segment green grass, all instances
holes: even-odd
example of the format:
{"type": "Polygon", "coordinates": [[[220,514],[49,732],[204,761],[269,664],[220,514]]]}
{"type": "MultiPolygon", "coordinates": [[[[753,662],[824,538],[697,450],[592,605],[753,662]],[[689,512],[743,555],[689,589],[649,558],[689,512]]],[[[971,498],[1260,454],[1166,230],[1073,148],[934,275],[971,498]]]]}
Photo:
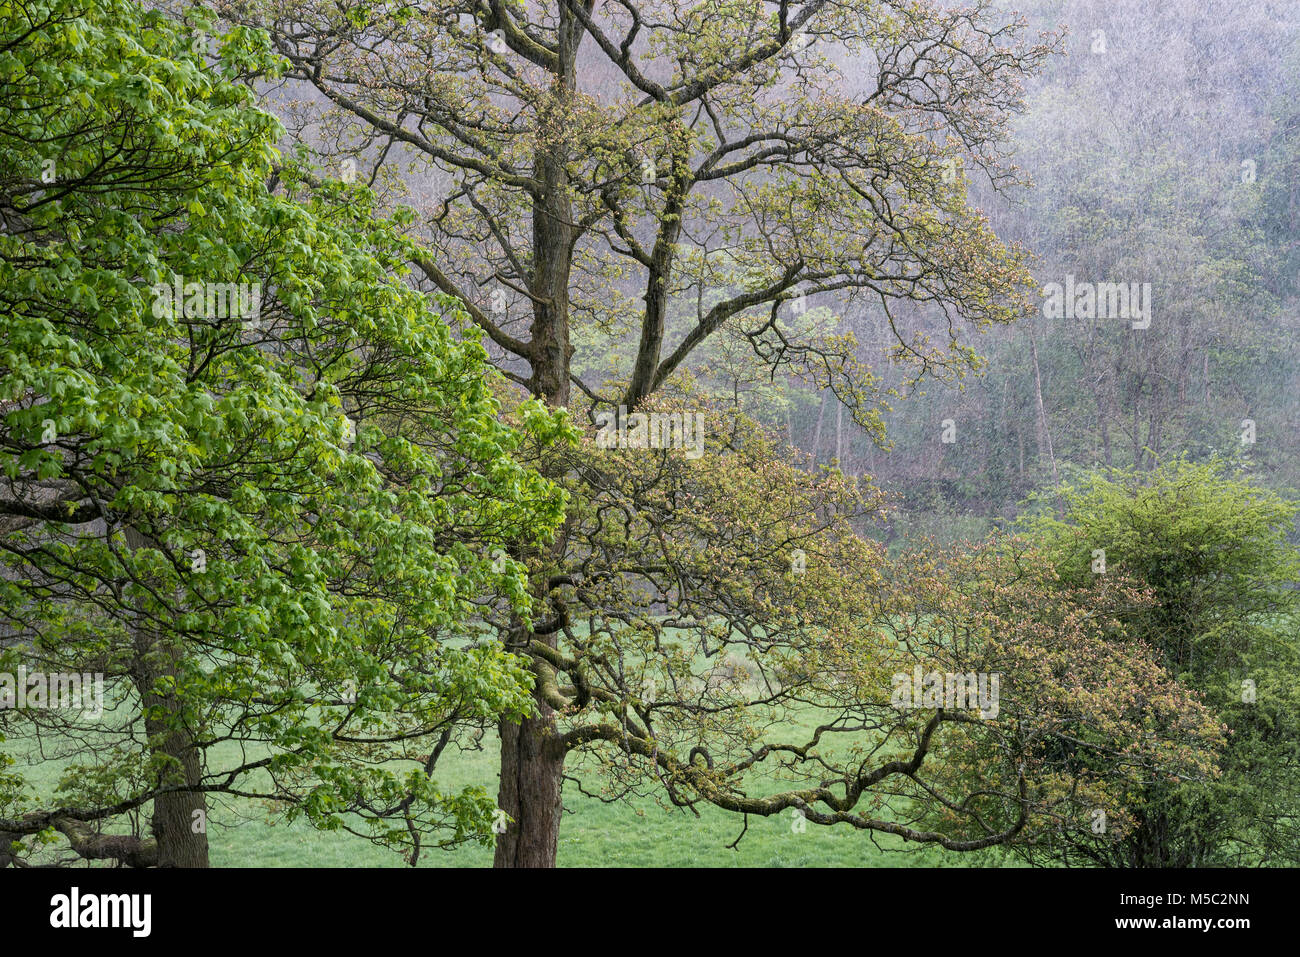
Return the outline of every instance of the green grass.
{"type": "MultiPolygon", "coordinates": [[[[879,867],[978,863],[958,856],[928,850],[904,853],[881,851],[867,834],[844,827],[829,828],[807,825],[804,833],[793,833],[791,817],[750,818],[748,831],[736,850],[727,847],[741,833],[742,817],[713,808],[702,808],[698,818],[690,811],[666,810],[648,798],[610,804],[582,794],[570,784],[565,791],[558,859],[559,866],[691,867],[700,866],[802,867],[815,866],[879,867]]],[[[212,810],[210,836],[213,866],[404,866],[399,856],[351,835],[323,834],[304,824],[272,826],[254,819],[233,828],[226,827],[236,808],[212,810]]],[[[484,751],[462,754],[438,776],[443,786],[483,785],[494,795],[497,787],[496,747],[485,740],[484,751]]],[[[420,866],[491,866],[492,849],[476,845],[423,853],[420,866]]],[[[901,847],[901,842],[888,837],[878,842],[883,847],[901,847]]],[[[583,783],[590,792],[598,785],[594,778],[583,783]]]]}
{"type": "MultiPolygon", "coordinates": [[[[843,825],[827,827],[806,823],[803,832],[794,831],[791,811],[768,818],[750,817],[743,839],[731,848],[745,826],[743,816],[702,805],[698,816],[687,809],[666,809],[650,797],[608,803],[581,792],[600,793],[603,777],[596,771],[574,771],[572,765],[565,769],[581,781],[582,789],[566,781],[558,855],[558,866],[697,867],[830,867],[986,866],[1006,863],[1000,851],[965,854],[909,844],[889,835],[875,835],[843,825]]],[[[208,830],[211,863],[217,867],[407,867],[400,853],[345,832],[322,832],[304,821],[287,823],[264,802],[215,794],[209,799],[208,830]]],[[[479,786],[495,799],[499,782],[499,746],[495,732],[484,735],[482,751],[448,751],[439,762],[435,779],[444,792],[479,786]]],[[[473,843],[447,850],[423,849],[418,867],[488,867],[492,864],[493,848],[473,843]]],[[[52,796],[68,762],[47,760],[20,767],[29,784],[52,805],[52,796]]],[[[816,712],[805,711],[772,733],[802,741],[819,721],[816,712]]],[[[242,752],[235,742],[214,747],[208,756],[211,768],[232,767],[253,756],[242,752]]],[[[770,793],[790,784],[755,775],[746,780],[751,793],[770,793]]],[[[19,743],[11,737],[7,749],[23,764],[19,743]]],[[[258,784],[256,774],[244,783],[251,790],[258,784]]],[[[118,703],[130,711],[132,703],[118,703]]]]}
{"type": "MultiPolygon", "coordinates": [[[[664,809],[648,797],[610,804],[582,794],[577,787],[566,783],[558,858],[559,866],[694,867],[852,867],[965,866],[1000,863],[998,856],[959,854],[911,846],[889,836],[876,837],[843,825],[829,828],[808,824],[804,833],[794,832],[790,813],[769,818],[750,817],[747,832],[736,850],[728,847],[742,831],[743,817],[711,807],[701,808],[699,817],[689,811],[664,809]]],[[[217,867],[406,867],[400,855],[345,832],[320,832],[304,822],[272,821],[268,807],[256,801],[217,795],[208,809],[211,863],[217,867]]],[[[484,737],[483,750],[448,755],[439,766],[438,783],[448,790],[477,784],[495,796],[498,782],[496,737],[484,737]]],[[[493,849],[472,843],[449,850],[424,850],[418,865],[422,867],[490,867],[493,849]]],[[[62,770],[62,762],[46,762],[23,769],[30,784],[41,793],[51,793],[62,770]]],[[[594,773],[579,775],[586,791],[599,791],[600,776],[594,773]]]]}

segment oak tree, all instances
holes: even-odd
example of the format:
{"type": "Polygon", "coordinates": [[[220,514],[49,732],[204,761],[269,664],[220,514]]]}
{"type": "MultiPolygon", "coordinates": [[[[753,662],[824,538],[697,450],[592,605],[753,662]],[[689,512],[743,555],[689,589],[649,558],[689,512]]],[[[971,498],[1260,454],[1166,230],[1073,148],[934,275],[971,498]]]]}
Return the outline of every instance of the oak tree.
{"type": "MultiPolygon", "coordinates": [[[[615,415],[621,437],[645,434],[643,416],[705,415],[708,450],[698,460],[642,440],[543,456],[538,467],[569,489],[572,507],[555,547],[518,550],[543,617],[530,626],[504,613],[483,619],[497,641],[531,661],[536,714],[521,723],[501,722],[500,806],[511,822],[496,844],[497,866],[554,865],[566,768],[595,760],[610,774],[609,797],[648,787],[676,806],[706,802],[746,814],[798,812],[816,823],[840,823],[965,850],[1029,835],[1056,774],[1005,727],[941,708],[922,717],[890,709],[888,676],[924,663],[879,592],[884,560],[861,533],[877,506],[870,488],[792,460],[734,410],[710,401],[693,363],[703,345],[731,342],[752,352],[768,371],[830,390],[877,441],[889,389],[843,318],[867,313],[911,378],[956,377],[980,365],[970,337],[1028,313],[1024,252],[1000,241],[967,198],[968,175],[1007,189],[1020,181],[1006,154],[1007,121],[1020,107],[1020,85],[1057,46],[986,2],[951,11],[934,4],[771,0],[612,2],[230,0],[222,15],[264,28],[290,67],[280,113],[329,170],[358,174],[388,198],[414,202],[415,269],[429,290],[455,296],[492,345],[494,362],[529,395],[572,410],[580,424],[615,415]],[[960,774],[939,787],[941,742],[992,734],[1007,745],[986,806],[960,774]],[[785,719],[801,708],[827,717],[811,739],[791,739],[785,719]],[[801,779],[774,795],[761,779],[774,772],[801,779]],[[942,830],[914,826],[940,807],[951,812],[942,830]]],[[[1166,749],[1137,732],[1152,710],[1181,707],[1175,690],[1102,721],[1111,756],[1142,748],[1142,762],[1208,772],[1201,746],[1214,735],[1190,701],[1166,749]]],[[[961,598],[983,626],[955,624],[929,647],[989,649],[993,621],[1023,622],[1028,659],[1062,654],[1051,640],[1066,608],[1012,603],[994,582],[961,598]]],[[[1068,704],[1056,685],[1033,692],[1051,699],[1036,714],[1050,728],[1068,704]]],[[[1104,656],[1089,617],[1067,631],[1104,656]]],[[[911,627],[938,628],[930,611],[911,627]]]]}

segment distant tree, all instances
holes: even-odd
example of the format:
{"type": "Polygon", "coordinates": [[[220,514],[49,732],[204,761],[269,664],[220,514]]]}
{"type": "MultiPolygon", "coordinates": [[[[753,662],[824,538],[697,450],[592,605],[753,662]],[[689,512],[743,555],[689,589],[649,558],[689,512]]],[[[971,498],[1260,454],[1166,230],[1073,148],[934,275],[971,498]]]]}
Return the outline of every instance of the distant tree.
{"type": "Polygon", "coordinates": [[[979,516],[1013,515],[1018,501],[1076,466],[1152,467],[1182,452],[1201,460],[1216,451],[1246,456],[1263,484],[1276,489],[1300,486],[1300,432],[1289,425],[1300,417],[1300,362],[1291,344],[1300,333],[1300,312],[1295,297],[1300,228],[1300,156],[1295,103],[1300,6],[1228,0],[1193,7],[1176,0],[1021,0],[1015,5],[1037,28],[1067,26],[1066,56],[1051,58],[1027,87],[1024,112],[1013,124],[1014,159],[1034,181],[1034,190],[1003,198],[973,179],[971,200],[988,210],[1003,239],[1018,239],[1037,254],[1034,274],[1039,286],[1073,275],[1077,283],[1150,281],[1154,314],[1148,330],[1105,315],[1034,319],[990,332],[981,345],[988,372],[962,391],[940,386],[897,406],[886,418],[894,454],[876,457],[867,469],[882,483],[922,500],[934,485],[960,510],[979,516]],[[937,443],[937,424],[947,417],[960,424],[956,444],[937,443]]]}
{"type": "Polygon", "coordinates": [[[1282,60],[1282,89],[1275,93],[1271,103],[1272,135],[1259,171],[1264,230],[1275,251],[1271,279],[1277,295],[1284,297],[1293,305],[1300,294],[1300,109],[1293,92],[1300,84],[1300,37],[1282,60]]]}
{"type": "Polygon", "coordinates": [[[1151,778],[1124,796],[1126,812],[1136,826],[1121,842],[1082,840],[1072,831],[1053,852],[1115,866],[1219,866],[1294,865],[1300,861],[1300,633],[1295,584],[1300,578],[1300,556],[1287,538],[1295,529],[1296,506],[1231,471],[1218,460],[1199,464],[1177,461],[1147,475],[1122,471],[1091,474],[1061,490],[1064,513],[1027,519],[1027,531],[1046,551],[1065,588],[1101,587],[1111,576],[1125,575],[1151,589],[1155,602],[1124,610],[1119,616],[1129,637],[1149,644],[1168,673],[1199,698],[1228,729],[1217,780],[1187,782],[1151,778]]]}
{"type": "Polygon", "coordinates": [[[1037,427],[1044,460],[1041,478],[1053,483],[1041,432],[1049,433],[1055,458],[1078,465],[1150,469],[1180,453],[1202,460],[1213,452],[1247,452],[1272,487],[1294,486],[1297,452],[1293,399],[1300,368],[1287,344],[1297,335],[1297,313],[1279,294],[1286,278],[1284,208],[1288,174],[1282,115],[1295,87],[1282,65],[1287,39],[1298,27],[1294,8],[1232,0],[1192,9],[1171,0],[1071,0],[1067,3],[1029,4],[1044,21],[1070,23],[1069,56],[1052,60],[1048,74],[1027,97],[1027,112],[1016,128],[1017,158],[1036,182],[1028,202],[997,217],[1005,235],[1031,245],[1041,260],[1034,273],[1039,283],[1150,282],[1153,314],[1146,329],[1102,311],[1023,324],[995,365],[1014,390],[1043,396],[1045,423],[1024,415],[1018,427],[1037,427]]]}
{"type": "Polygon", "coordinates": [[[349,828],[418,857],[422,847],[491,837],[493,805],[481,788],[446,790],[437,783],[438,759],[474,726],[529,714],[530,675],[499,647],[467,647],[461,624],[494,594],[527,622],[527,583],[503,549],[546,540],[564,511],[562,492],[517,462],[524,441],[543,444],[564,433],[563,422],[536,406],[521,409],[522,433],[500,422],[482,347],[448,331],[459,306],[444,298],[437,307],[400,279],[414,251],[362,190],[329,183],[308,191],[290,165],[277,172],[279,126],[230,75],[237,70],[275,71],[263,36],[240,27],[211,42],[212,22],[196,13],[184,24],[127,0],[33,0],[0,13],[0,672],[12,700],[16,675],[103,674],[104,712],[95,714],[91,694],[1,709],[0,863],[24,863],[44,839],[82,858],[140,866],[207,866],[206,815],[223,795],[264,798],[325,828],[349,828]],[[65,766],[56,794],[34,791],[23,772],[33,754],[65,766]]]}

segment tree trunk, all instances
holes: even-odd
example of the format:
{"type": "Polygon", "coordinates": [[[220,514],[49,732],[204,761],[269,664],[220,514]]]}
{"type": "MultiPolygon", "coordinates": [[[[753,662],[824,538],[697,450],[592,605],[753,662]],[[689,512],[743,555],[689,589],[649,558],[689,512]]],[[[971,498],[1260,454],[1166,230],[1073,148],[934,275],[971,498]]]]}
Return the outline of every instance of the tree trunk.
{"type": "MultiPolygon", "coordinates": [[[[153,755],[165,763],[161,784],[165,786],[196,786],[201,782],[202,762],[192,736],[178,713],[179,703],[174,696],[156,693],[155,688],[160,678],[178,676],[182,653],[175,646],[164,642],[144,628],[138,628],[134,637],[135,653],[132,676],[145,710],[145,728],[153,755]]],[[[157,867],[207,868],[209,864],[205,794],[200,791],[177,790],[159,794],[153,801],[152,829],[157,848],[157,867]]],[[[125,540],[132,549],[147,547],[150,541],[136,529],[127,527],[125,540]]]]}
{"type": "MultiPolygon", "coordinates": [[[[534,177],[540,186],[532,196],[532,260],[528,283],[534,311],[530,334],[532,376],[530,384],[533,394],[544,399],[553,406],[567,406],[570,392],[570,360],[573,352],[569,330],[569,288],[574,248],[581,231],[575,220],[568,169],[568,148],[564,134],[557,132],[542,135],[534,151],[534,177]]],[[[566,6],[560,5],[557,58],[546,100],[539,109],[538,129],[562,131],[570,120],[576,88],[576,58],[584,27],[566,6]]]]}
{"type": "Polygon", "coordinates": [[[543,716],[524,720],[519,725],[503,720],[500,725],[501,759],[499,806],[509,818],[505,832],[497,836],[493,867],[521,867],[542,868],[555,866],[562,806],[561,792],[564,752],[558,745],[553,712],[546,704],[538,702],[543,716]]]}
{"type": "MultiPolygon", "coordinates": [[[[503,720],[499,726],[501,745],[499,807],[508,817],[506,832],[497,835],[494,867],[554,867],[556,862],[564,758],[551,708],[535,690],[534,695],[538,716],[516,724],[503,720]]],[[[574,238],[567,198],[562,187],[556,190],[549,207],[535,210],[535,263],[532,292],[546,301],[535,304],[532,340],[534,345],[532,391],[553,407],[568,405],[570,390],[569,374],[568,289],[570,258],[574,238]]],[[[527,656],[528,641],[536,637],[528,633],[512,637],[511,644],[519,654],[527,656]]],[[[560,175],[545,159],[538,163],[549,183],[560,175]]],[[[539,595],[539,606],[545,607],[546,595],[539,595]]],[[[543,639],[554,646],[556,635],[543,639]]]]}
{"type": "Polygon", "coordinates": [[[530,334],[533,351],[531,389],[534,395],[544,398],[553,406],[567,406],[570,392],[569,372],[572,349],[569,340],[569,290],[572,251],[576,236],[571,223],[572,209],[567,197],[567,184],[562,167],[547,157],[538,157],[537,174],[547,185],[546,195],[534,204],[533,227],[534,266],[531,278],[534,311],[530,334]]]}
{"type": "MultiPolygon", "coordinates": [[[[560,819],[562,779],[565,753],[557,733],[554,711],[536,688],[533,695],[537,714],[517,724],[504,720],[499,723],[501,752],[498,808],[508,816],[504,833],[498,833],[493,867],[555,867],[560,819]]],[[[564,330],[564,341],[555,348],[538,350],[534,365],[534,384],[551,383],[557,391],[540,393],[552,407],[565,404],[569,398],[567,316],[554,318],[551,331],[564,330]],[[556,371],[552,362],[563,362],[563,372],[556,371]]],[[[508,646],[526,658],[530,641],[540,640],[555,648],[559,635],[537,636],[526,630],[509,636],[508,646]]],[[[538,595],[538,607],[545,607],[546,595],[538,595]]]]}
{"type": "Polygon", "coordinates": [[[825,412],[827,403],[827,399],[825,391],[823,391],[814,433],[811,451],[812,457],[812,465],[816,465],[819,450],[821,442],[821,437],[825,412]]]}
{"type": "MultiPolygon", "coordinates": [[[[534,311],[530,334],[533,393],[553,407],[567,406],[570,395],[570,377],[569,288],[573,250],[579,235],[572,209],[564,148],[561,143],[540,142],[534,158],[534,176],[543,186],[533,198],[532,266],[530,280],[534,311]]],[[[561,793],[565,753],[556,730],[554,712],[538,690],[533,692],[537,715],[516,724],[503,720],[499,726],[501,749],[498,806],[508,817],[504,832],[497,835],[494,867],[555,867],[562,802],[561,793]]],[[[558,64],[550,92],[557,128],[563,128],[575,88],[577,46],[582,34],[581,24],[561,5],[558,64]]],[[[537,636],[525,631],[510,636],[509,646],[526,657],[530,640],[543,640],[554,648],[558,636],[537,636]]],[[[547,123],[545,111],[540,119],[543,129],[547,123]]]]}
{"type": "Polygon", "coordinates": [[[1038,433],[1040,462],[1045,453],[1050,463],[1053,487],[1059,485],[1059,479],[1042,392],[1042,381],[1034,334],[1031,326],[1029,334],[1035,381],[1035,395],[1038,414],[1039,431],[1038,433]]]}
{"type": "Polygon", "coordinates": [[[843,453],[843,402],[837,402],[835,435],[836,463],[837,467],[844,470],[843,453]]]}
{"type": "MultiPolygon", "coordinates": [[[[157,845],[157,867],[209,868],[209,850],[206,832],[206,797],[202,791],[174,791],[157,796],[153,803],[152,831],[157,845]]],[[[167,728],[163,720],[148,719],[145,725],[152,740],[156,734],[160,743],[154,750],[174,762],[176,783],[198,785],[201,777],[201,761],[188,733],[167,728]]],[[[165,698],[141,692],[148,707],[166,703],[165,698]]]]}

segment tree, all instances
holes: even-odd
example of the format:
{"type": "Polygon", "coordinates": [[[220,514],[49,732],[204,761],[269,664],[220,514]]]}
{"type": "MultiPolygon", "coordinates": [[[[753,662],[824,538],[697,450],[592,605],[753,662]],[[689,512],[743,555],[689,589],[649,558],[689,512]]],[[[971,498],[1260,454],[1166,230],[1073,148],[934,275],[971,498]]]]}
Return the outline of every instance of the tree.
{"type": "Polygon", "coordinates": [[[437,785],[437,760],[476,723],[518,720],[531,711],[529,674],[499,647],[469,647],[461,625],[483,601],[502,600],[526,623],[530,609],[523,571],[501,549],[547,540],[563,512],[563,493],[517,460],[567,433],[563,419],[526,404],[515,430],[500,422],[482,345],[449,332],[459,306],[418,295],[401,277],[414,250],[363,189],[329,182],[311,190],[274,149],[282,129],[231,76],[238,70],[276,70],[263,35],[237,27],[207,50],[213,23],[199,13],[182,23],[126,0],[42,0],[6,9],[0,24],[0,292],[0,653],[1,697],[27,697],[28,708],[0,710],[0,730],[15,740],[0,787],[4,863],[24,863],[35,839],[65,838],[77,857],[142,866],[206,866],[209,803],[225,794],[262,797],[325,828],[348,827],[417,858],[423,846],[491,839],[492,803],[479,787],[450,792],[437,785]],[[34,793],[21,778],[22,761],[33,749],[68,764],[57,795],[34,793]],[[151,809],[151,835],[102,831],[151,809]],[[104,687],[63,696],[70,675],[104,687]]]}
{"type": "Polygon", "coordinates": [[[885,487],[898,487],[938,524],[946,512],[929,508],[922,490],[933,487],[973,517],[1010,516],[1029,492],[1057,481],[1055,467],[1153,466],[1181,452],[1202,460],[1215,450],[1247,456],[1262,483],[1278,490],[1296,486],[1297,380],[1294,279],[1296,150],[1294,114],[1296,8],[1229,0],[1195,8],[1171,1],[1026,0],[1018,5],[1033,27],[1068,24],[1068,57],[1053,57],[1027,87],[1025,112],[1013,124],[1016,161],[1035,182],[1027,194],[1002,198],[976,180],[971,185],[973,201],[989,211],[1003,238],[1020,240],[1035,251],[1038,283],[1149,281],[1154,312],[1150,328],[1080,308],[1072,319],[1037,318],[992,332],[981,346],[989,371],[962,391],[941,387],[899,405],[886,419],[894,452],[865,466],[885,487]],[[944,446],[933,439],[945,417],[958,424],[956,443],[944,446]]]}
{"type": "Polygon", "coordinates": [[[1136,827],[1123,842],[1067,841],[1066,851],[1087,860],[1118,866],[1250,866],[1296,863],[1300,856],[1295,810],[1300,796],[1300,729],[1296,717],[1300,664],[1294,584],[1300,571],[1300,555],[1287,539],[1293,531],[1297,507],[1229,470],[1224,462],[1191,463],[1178,459],[1147,475],[1131,471],[1092,473],[1061,490],[1063,515],[1044,514],[1026,521],[1028,533],[1041,544],[1064,585],[1078,589],[1116,574],[1127,575],[1151,589],[1155,602],[1127,610],[1120,616],[1130,634],[1154,648],[1165,670],[1199,697],[1229,730],[1217,780],[1192,782],[1149,781],[1123,798],[1136,827]]]}
{"type": "Polygon", "coordinates": [[[584,423],[605,412],[636,431],[639,415],[705,415],[708,452],[686,465],[670,450],[592,448],[543,460],[542,472],[566,483],[572,503],[562,538],[553,549],[521,553],[546,620],[534,629],[498,615],[498,639],[533,660],[536,717],[502,725],[501,807],[512,822],[496,844],[498,866],[554,865],[566,760],[599,759],[622,787],[651,786],[671,804],[712,803],[745,814],[797,810],[818,823],[844,822],[961,849],[1014,839],[1035,812],[1028,782],[1012,781],[997,793],[1010,809],[1005,827],[974,817],[942,834],[906,826],[907,811],[880,796],[899,779],[914,779],[947,715],[917,727],[878,719],[882,651],[878,620],[854,617],[878,576],[880,556],[857,535],[872,493],[790,462],[742,417],[707,401],[691,367],[703,344],[730,340],[752,350],[769,371],[830,390],[877,439],[885,387],[844,322],[849,309],[868,310],[912,380],[959,376],[980,364],[965,336],[1026,314],[1029,279],[1020,249],[1002,244],[966,198],[967,170],[1004,189],[1018,180],[1004,153],[1007,120],[1019,107],[1020,83],[1054,50],[1054,37],[1035,42],[987,3],[949,12],[928,4],[785,2],[512,4],[494,2],[372,3],[272,0],[223,4],[223,16],[265,27],[296,78],[331,107],[300,118],[299,131],[331,168],[359,170],[394,197],[406,189],[425,204],[412,231],[426,251],[414,261],[432,288],[462,298],[507,376],[552,406],[580,406],[584,423]],[[831,729],[874,742],[831,761],[813,743],[766,739],[787,709],[810,700],[840,703],[831,729]],[[762,798],[746,791],[745,777],[775,765],[826,781],[762,798]],[[808,663],[835,654],[831,676],[807,676],[808,663]]]}
{"type": "MultiPolygon", "coordinates": [[[[1214,451],[1247,453],[1267,483],[1278,489],[1294,484],[1295,432],[1286,425],[1295,417],[1296,362],[1286,345],[1296,334],[1294,305],[1286,301],[1288,232],[1286,214],[1295,143],[1287,138],[1284,102],[1292,104],[1294,80],[1285,67],[1287,47],[1294,47],[1295,10],[1234,0],[1192,10],[1177,3],[1075,0],[1067,4],[1027,4],[1043,22],[1068,18],[1074,29],[1068,58],[1055,59],[1027,99],[1027,112],[1016,128],[1017,156],[1036,186],[1021,209],[993,205],[1005,235],[1028,243],[1042,258],[1035,274],[1044,285],[1073,276],[1076,286],[1141,280],[1151,284],[1152,324],[1143,329],[1105,311],[1078,309],[1071,319],[1041,317],[1010,331],[1002,348],[990,347],[991,377],[1016,393],[1040,393],[1056,458],[1082,466],[1154,467],[1182,452],[1202,460],[1214,451]]],[[[1003,427],[1008,431],[1031,427],[1035,418],[1025,415],[1003,427]]]]}
{"type": "MultiPolygon", "coordinates": [[[[416,161],[442,180],[443,196],[426,207],[417,232],[429,253],[415,262],[434,287],[465,300],[470,317],[495,344],[503,371],[553,406],[568,406],[578,390],[592,415],[599,407],[635,409],[684,373],[693,350],[714,335],[741,336],[775,370],[790,369],[837,393],[868,428],[876,424],[876,381],[856,353],[854,340],[829,323],[791,340],[784,318],[798,296],[875,304],[887,318],[898,301],[918,300],[934,306],[929,329],[897,331],[898,349],[928,374],[958,373],[976,362],[960,331],[1009,321],[1022,312],[1026,277],[1020,252],[1003,247],[965,200],[961,177],[950,175],[960,155],[1003,185],[1014,180],[998,145],[1021,78],[1050,52],[1050,42],[1032,46],[984,4],[962,12],[869,3],[596,4],[572,0],[535,6],[482,2],[313,4],[293,1],[222,6],[223,14],[269,28],[276,49],[338,112],[323,125],[323,141],[352,143],[347,161],[380,169],[390,157],[416,161]],[[605,383],[576,380],[572,370],[576,325],[638,342],[626,363],[611,349],[605,383]],[[835,45],[872,64],[875,82],[856,90],[823,52],[835,45]],[[693,304],[683,328],[671,325],[672,305],[693,304]]],[[[497,864],[553,864],[566,740],[540,693],[538,719],[503,729],[502,806],[514,823],[498,845],[497,864]]],[[[589,545],[570,536],[536,597],[553,602],[569,581],[566,566],[589,561],[589,545]]],[[[558,634],[507,635],[510,647],[532,650],[539,669],[556,653],[558,634]]]]}
{"type": "MultiPolygon", "coordinates": [[[[689,812],[706,803],[747,816],[796,815],[796,823],[837,824],[957,851],[1038,844],[1065,826],[1089,829],[1098,810],[1110,816],[1113,836],[1125,833],[1121,798],[1149,776],[1209,777],[1222,729],[1188,691],[1171,681],[1144,642],[1113,643],[1120,612],[1149,599],[1121,581],[1077,595],[1058,590],[1043,556],[1017,542],[939,553],[927,549],[892,562],[854,527],[881,507],[877,492],[832,470],[809,474],[804,461],[783,459],[763,432],[738,417],[722,430],[731,441],[693,460],[669,450],[583,448],[558,451],[543,470],[578,474],[566,535],[587,545],[584,557],[537,568],[558,594],[555,619],[534,625],[533,635],[559,635],[555,648],[534,636],[536,691],[554,715],[562,745],[544,755],[568,773],[584,768],[601,771],[605,785],[584,795],[612,802],[637,794],[689,812]],[[919,672],[927,688],[901,701],[895,694],[919,672]],[[952,694],[958,680],[970,694],[952,694]]],[[[502,780],[507,799],[519,781],[502,780]]],[[[664,414],[652,400],[646,414],[664,414]]]]}

